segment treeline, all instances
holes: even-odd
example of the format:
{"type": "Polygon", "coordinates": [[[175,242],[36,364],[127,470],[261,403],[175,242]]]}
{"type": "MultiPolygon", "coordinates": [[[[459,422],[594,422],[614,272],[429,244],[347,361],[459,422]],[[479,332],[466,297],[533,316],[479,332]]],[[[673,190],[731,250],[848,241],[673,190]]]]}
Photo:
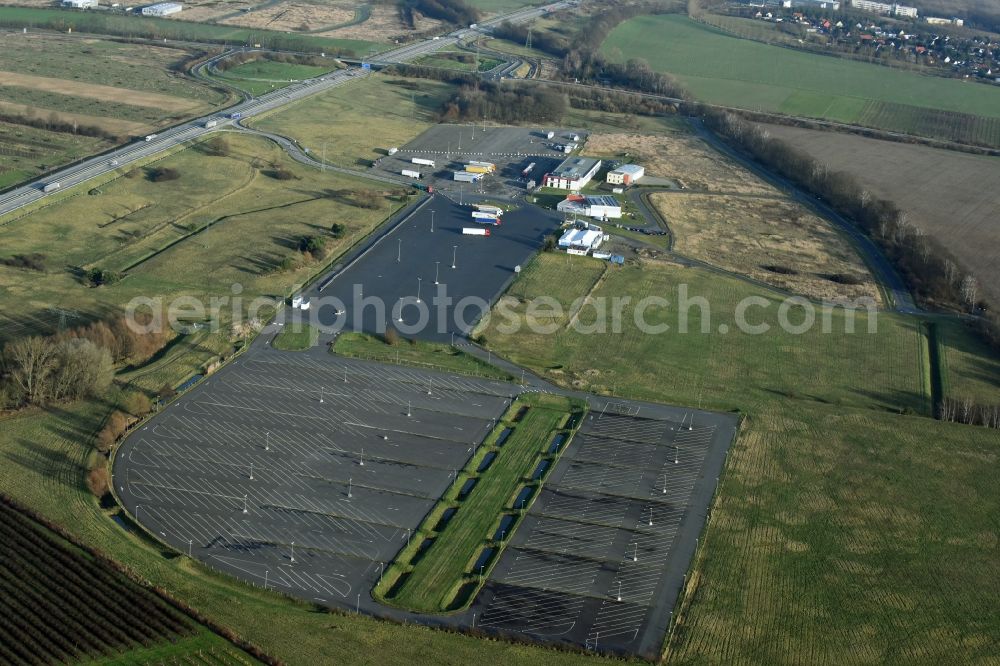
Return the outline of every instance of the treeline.
{"type": "MultiPolygon", "coordinates": [[[[849,173],[829,170],[815,159],[786,142],[772,137],[762,128],[738,115],[698,104],[691,104],[684,107],[692,114],[701,117],[707,127],[767,167],[823,200],[840,214],[852,220],[882,249],[915,294],[924,301],[940,303],[973,312],[986,305],[979,301],[977,278],[961,270],[940,244],[918,230],[894,202],[875,197],[849,173]]],[[[999,337],[994,319],[982,319],[986,339],[996,342],[999,337]]]]}
{"type": "MultiPolygon", "coordinates": [[[[31,336],[8,342],[0,355],[0,408],[6,409],[71,401],[85,397],[100,395],[108,389],[114,376],[114,366],[125,361],[136,363],[146,361],[166,344],[166,333],[158,327],[146,334],[133,329],[122,316],[108,321],[101,321],[47,336],[31,336]]],[[[149,317],[137,315],[136,322],[140,329],[151,321],[149,317]]]]}
{"type": "Polygon", "coordinates": [[[454,95],[443,104],[440,116],[441,121],[474,120],[487,118],[492,121],[503,123],[528,122],[558,122],[564,115],[567,105],[567,99],[565,95],[547,87],[529,88],[522,87],[512,88],[489,83],[478,87],[464,86],[454,95]]]}
{"type": "Polygon", "coordinates": [[[35,115],[18,114],[7,112],[0,112],[0,122],[5,122],[10,124],[21,125],[54,132],[99,138],[117,142],[126,138],[94,125],[86,125],[64,119],[54,111],[46,117],[35,115]]]}
{"type": "Polygon", "coordinates": [[[945,398],[938,406],[938,418],[942,420],[970,425],[976,425],[1000,430],[1000,404],[992,405],[977,404],[972,398],[964,398],[945,398]]]}
{"type": "Polygon", "coordinates": [[[478,10],[462,0],[407,0],[402,7],[403,20],[412,28],[415,24],[414,12],[418,12],[422,15],[457,25],[467,26],[477,22],[479,18],[478,10]]]}

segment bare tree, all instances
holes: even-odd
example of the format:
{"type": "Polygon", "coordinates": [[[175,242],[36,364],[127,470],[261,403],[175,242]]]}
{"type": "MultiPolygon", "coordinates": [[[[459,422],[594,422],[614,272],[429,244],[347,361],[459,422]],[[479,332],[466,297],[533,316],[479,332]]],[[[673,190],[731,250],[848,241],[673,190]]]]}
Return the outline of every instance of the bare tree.
{"type": "Polygon", "coordinates": [[[34,403],[43,401],[47,392],[49,379],[57,364],[56,357],[57,349],[50,339],[36,336],[31,336],[6,344],[4,351],[4,366],[14,389],[24,402],[34,403]]]}
{"type": "Polygon", "coordinates": [[[971,275],[967,275],[963,280],[961,286],[961,293],[963,300],[970,306],[970,312],[974,311],[976,305],[978,293],[978,282],[975,277],[971,275]]]}

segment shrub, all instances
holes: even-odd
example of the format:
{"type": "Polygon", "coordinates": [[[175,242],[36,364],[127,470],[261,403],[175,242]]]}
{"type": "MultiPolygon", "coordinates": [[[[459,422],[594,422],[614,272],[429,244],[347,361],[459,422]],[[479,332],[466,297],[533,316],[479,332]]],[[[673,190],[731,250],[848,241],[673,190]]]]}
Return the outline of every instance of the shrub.
{"type": "Polygon", "coordinates": [[[123,402],[123,407],[125,411],[134,416],[141,418],[150,412],[152,408],[152,404],[149,398],[143,392],[133,392],[128,395],[123,402]]]}
{"type": "Polygon", "coordinates": [[[385,343],[391,346],[395,346],[399,344],[400,340],[400,336],[398,332],[395,328],[389,327],[386,331],[384,337],[385,343]]]}
{"type": "Polygon", "coordinates": [[[107,494],[110,488],[110,477],[106,463],[102,457],[93,468],[89,470],[86,479],[87,487],[94,496],[100,498],[107,494]]]}
{"type": "Polygon", "coordinates": [[[304,254],[308,253],[315,256],[322,256],[325,249],[325,239],[319,236],[312,235],[308,235],[300,238],[298,246],[299,251],[304,254]]]}
{"type": "Polygon", "coordinates": [[[164,182],[176,180],[180,178],[180,172],[175,169],[164,167],[155,167],[148,170],[147,175],[148,180],[155,182],[164,182]]]}
{"type": "Polygon", "coordinates": [[[346,231],[345,225],[338,223],[333,223],[331,226],[331,234],[333,237],[338,239],[343,237],[346,231]]]}

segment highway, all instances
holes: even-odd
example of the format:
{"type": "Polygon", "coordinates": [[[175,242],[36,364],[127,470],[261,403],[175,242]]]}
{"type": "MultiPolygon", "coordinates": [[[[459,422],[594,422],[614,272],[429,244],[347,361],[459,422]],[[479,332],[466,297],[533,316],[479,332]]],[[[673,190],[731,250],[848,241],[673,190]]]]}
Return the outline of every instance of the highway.
{"type": "MultiPolygon", "coordinates": [[[[150,158],[207,134],[233,125],[237,121],[255,116],[369,75],[369,70],[353,68],[345,70],[336,70],[326,75],[303,81],[258,97],[247,99],[227,109],[162,130],[147,140],[142,139],[102,155],[87,159],[6,192],[0,195],[0,215],[5,215],[69,188],[99,177],[132,163],[150,158]],[[44,186],[58,182],[58,187],[47,193],[43,191],[44,186]],[[213,127],[204,126],[211,120],[217,121],[213,127]]],[[[566,6],[571,6],[571,2],[562,1],[545,6],[522,9],[481,22],[474,28],[460,28],[448,34],[407,45],[376,55],[371,61],[375,66],[410,62],[424,55],[484,32],[491,26],[507,21],[514,23],[530,21],[544,14],[566,6]]]]}

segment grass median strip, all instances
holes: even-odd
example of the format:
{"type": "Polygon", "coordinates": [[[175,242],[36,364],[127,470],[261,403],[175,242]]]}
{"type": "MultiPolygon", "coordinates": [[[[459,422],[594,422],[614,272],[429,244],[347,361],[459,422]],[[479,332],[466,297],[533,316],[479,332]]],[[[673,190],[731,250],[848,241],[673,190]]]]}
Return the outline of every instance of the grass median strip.
{"type": "Polygon", "coordinates": [[[446,612],[460,609],[471,601],[518,524],[583,417],[586,407],[583,402],[551,394],[527,394],[517,398],[423,522],[421,526],[387,569],[374,591],[375,598],[382,602],[421,612],[446,612]],[[552,444],[558,438],[562,446],[552,444]]]}
{"type": "Polygon", "coordinates": [[[332,352],[344,356],[381,362],[407,365],[448,372],[499,379],[509,381],[514,379],[510,374],[449,344],[429,342],[417,340],[400,340],[393,344],[381,338],[367,334],[354,332],[347,332],[338,336],[332,352]]]}

